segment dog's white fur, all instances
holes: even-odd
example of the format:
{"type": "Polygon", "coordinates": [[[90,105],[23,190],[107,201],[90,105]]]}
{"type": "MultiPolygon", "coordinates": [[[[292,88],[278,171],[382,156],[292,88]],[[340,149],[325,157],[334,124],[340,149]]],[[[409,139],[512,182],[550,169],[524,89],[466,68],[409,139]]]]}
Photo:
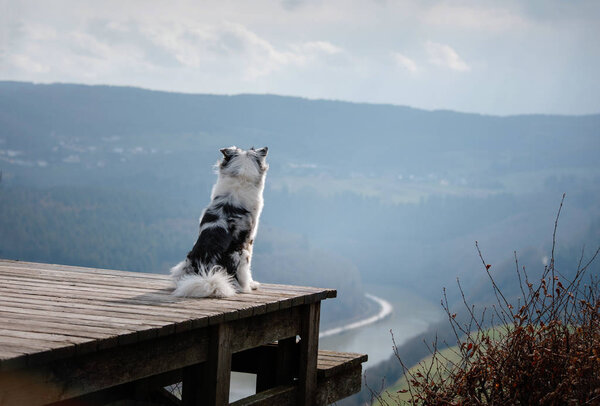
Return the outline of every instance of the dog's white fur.
{"type": "MultiPolygon", "coordinates": [[[[179,275],[173,295],[177,296],[194,297],[227,297],[232,296],[237,292],[232,284],[233,278],[227,274],[225,270],[219,267],[214,267],[213,269],[201,274],[188,274],[184,273],[179,275]]],[[[182,266],[187,260],[172,268],[171,275],[181,272],[182,266]]]]}
{"type": "Polygon", "coordinates": [[[243,151],[235,146],[221,151],[227,158],[217,163],[218,177],[211,194],[211,204],[201,215],[200,239],[204,231],[214,227],[224,229],[235,238],[240,238],[241,232],[247,235],[243,248],[227,254],[228,260],[235,265],[236,269],[227,269],[219,263],[219,259],[195,263],[197,272],[194,269],[194,259],[190,258],[191,252],[186,259],[172,268],[170,272],[175,285],[174,295],[193,297],[226,297],[234,295],[236,291],[247,292],[258,288],[260,284],[252,279],[251,262],[254,238],[257,232],[260,215],[264,206],[263,193],[266,173],[268,166],[265,161],[267,149],[243,151]],[[202,219],[206,213],[224,213],[218,210],[221,204],[247,213],[242,218],[221,217],[202,224],[202,219]],[[226,160],[230,153],[233,158],[226,160]],[[259,153],[264,155],[257,157],[259,153]]]}

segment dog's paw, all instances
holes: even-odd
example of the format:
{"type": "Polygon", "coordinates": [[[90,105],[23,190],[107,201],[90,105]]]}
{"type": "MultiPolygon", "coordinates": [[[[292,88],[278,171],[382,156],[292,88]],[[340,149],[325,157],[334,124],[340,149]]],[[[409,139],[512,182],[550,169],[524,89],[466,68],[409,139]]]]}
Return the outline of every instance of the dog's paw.
{"type": "Polygon", "coordinates": [[[251,281],[250,283],[250,287],[252,290],[256,290],[260,287],[260,283],[256,281],[251,281]]]}

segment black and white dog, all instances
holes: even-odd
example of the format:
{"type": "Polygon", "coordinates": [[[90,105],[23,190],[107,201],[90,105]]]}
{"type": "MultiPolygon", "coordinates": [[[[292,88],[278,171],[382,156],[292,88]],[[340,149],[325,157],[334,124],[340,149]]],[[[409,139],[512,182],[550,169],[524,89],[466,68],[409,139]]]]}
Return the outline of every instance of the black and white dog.
{"type": "Polygon", "coordinates": [[[201,217],[199,235],[195,245],[184,260],[171,269],[171,275],[175,283],[174,295],[196,297],[226,297],[234,295],[237,291],[248,292],[259,287],[259,283],[252,279],[251,270],[251,263],[253,244],[263,206],[263,190],[268,166],[266,159],[268,148],[243,150],[234,146],[220,150],[224,158],[217,162],[218,179],[212,190],[210,205],[205,209],[201,217]]]}

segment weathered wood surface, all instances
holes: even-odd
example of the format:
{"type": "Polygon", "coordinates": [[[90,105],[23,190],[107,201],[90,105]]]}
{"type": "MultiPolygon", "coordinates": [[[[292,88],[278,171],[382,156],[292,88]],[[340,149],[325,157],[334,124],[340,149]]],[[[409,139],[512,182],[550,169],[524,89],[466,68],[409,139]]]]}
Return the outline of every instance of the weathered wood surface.
{"type": "MultiPolygon", "coordinates": [[[[317,381],[314,389],[315,393],[311,405],[328,405],[360,391],[362,382],[362,363],[368,359],[366,354],[349,353],[319,350],[317,360],[317,381]]],[[[280,383],[260,393],[240,400],[231,404],[237,406],[254,406],[271,405],[290,406],[299,404],[297,398],[302,402],[302,386],[297,384],[280,383]]],[[[252,373],[260,372],[256,360],[260,358],[272,358],[276,355],[278,350],[277,346],[269,345],[247,351],[238,354],[237,360],[234,356],[234,370],[252,373]]],[[[298,363],[300,348],[295,348],[296,358],[291,364],[298,363]]]]}
{"type": "Polygon", "coordinates": [[[269,333],[259,330],[267,327],[270,321],[259,317],[255,325],[255,317],[303,305],[308,305],[336,296],[335,290],[305,287],[263,284],[258,291],[225,299],[202,299],[176,298],[171,295],[172,287],[168,276],[151,274],[4,260],[0,260],[0,371],[39,365],[75,356],[81,356],[162,337],[167,337],[207,326],[251,318],[254,323],[248,323],[248,328],[256,331],[231,347],[234,352],[268,341],[269,333]]]}
{"type": "Polygon", "coordinates": [[[298,405],[310,406],[315,404],[317,385],[317,368],[318,346],[320,314],[320,302],[306,304],[301,307],[301,323],[299,359],[298,405]]]}
{"type": "MultiPolygon", "coordinates": [[[[367,360],[367,355],[363,354],[347,353],[319,350],[317,364],[317,387],[316,404],[321,405],[330,404],[358,392],[361,386],[361,364],[367,360]]],[[[161,391],[157,392],[155,388],[161,388],[185,380],[185,375],[195,369],[197,374],[201,376],[204,366],[200,364],[194,366],[188,371],[179,369],[98,392],[78,398],[73,404],[101,404],[120,399],[131,399],[136,398],[135,393],[144,400],[148,394],[152,396],[167,395],[161,391]]],[[[261,389],[261,393],[232,403],[232,405],[296,405],[297,387],[291,378],[282,382],[275,380],[270,380],[270,386],[261,389]]],[[[232,361],[232,371],[251,373],[260,373],[261,366],[257,360],[266,360],[268,364],[275,365],[280,350],[277,345],[269,344],[233,354],[232,361]]],[[[298,365],[299,346],[295,343],[291,344],[289,340],[284,340],[295,349],[290,352],[294,355],[289,358],[285,368],[297,371],[298,365]]],[[[180,400],[176,400],[171,397],[171,404],[184,404],[180,400]]],[[[71,404],[60,403],[60,406],[70,406],[71,404]]],[[[292,370],[291,377],[295,374],[292,370]]]]}

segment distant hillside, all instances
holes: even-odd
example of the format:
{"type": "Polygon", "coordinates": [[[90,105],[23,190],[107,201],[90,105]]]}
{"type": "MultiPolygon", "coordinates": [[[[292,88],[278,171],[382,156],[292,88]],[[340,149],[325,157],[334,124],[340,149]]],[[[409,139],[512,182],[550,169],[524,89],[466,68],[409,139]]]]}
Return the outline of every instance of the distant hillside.
{"type": "Polygon", "coordinates": [[[457,237],[472,235],[471,242],[481,233],[504,240],[511,227],[522,224],[534,233],[552,213],[560,193],[568,192],[573,205],[573,195],[596,189],[600,173],[597,156],[600,149],[600,115],[576,117],[552,116],[497,117],[441,111],[431,112],[404,107],[301,99],[290,97],[249,95],[229,96],[177,94],[122,87],[0,82],[0,166],[6,184],[41,186],[89,186],[177,196],[173,201],[193,209],[196,216],[206,203],[214,177],[210,166],[218,159],[218,148],[228,145],[269,145],[271,169],[267,181],[265,221],[275,227],[310,237],[311,242],[347,256],[361,268],[376,266],[374,272],[380,279],[397,262],[390,250],[403,254],[403,265],[409,269],[435,244],[447,245],[450,251],[463,241],[457,237]]]}
{"type": "MultiPolygon", "coordinates": [[[[187,252],[195,237],[198,216],[208,200],[215,177],[212,168],[223,145],[268,146],[270,167],[265,194],[265,206],[255,252],[254,269],[258,280],[337,287],[340,298],[325,303],[322,318],[330,326],[369,310],[362,298],[362,282],[407,288],[433,302],[439,302],[442,287],[447,286],[451,301],[459,298],[455,283],[458,275],[472,303],[489,303],[490,296],[473,243],[477,239],[497,280],[507,295],[515,289],[513,250],[520,252],[520,264],[535,273],[548,255],[554,218],[562,192],[568,193],[558,232],[557,259],[564,270],[578,258],[582,246],[593,247],[600,243],[600,115],[574,117],[541,115],[498,117],[442,111],[425,111],[406,107],[253,95],[225,96],[177,94],[122,87],[0,82],[0,253],[2,257],[158,272],[164,272],[187,252]]],[[[447,336],[441,323],[399,348],[405,360],[415,362],[427,354],[421,340],[447,336]]],[[[393,359],[369,369],[367,374],[378,383],[384,375],[390,383],[399,377],[398,363],[393,359]]],[[[370,397],[365,391],[341,403],[356,406],[370,397]]]]}
{"type": "MultiPolygon", "coordinates": [[[[46,189],[0,186],[0,258],[160,273],[167,273],[169,268],[184,258],[197,238],[197,210],[158,195],[133,191],[94,190],[88,187],[55,187],[46,189]]],[[[253,263],[255,279],[262,282],[331,287],[339,290],[338,298],[325,304],[322,318],[325,326],[335,326],[347,319],[365,315],[372,307],[362,296],[362,288],[358,271],[348,260],[316,248],[297,235],[282,232],[266,225],[260,228],[253,263]]]]}
{"type": "Polygon", "coordinates": [[[265,95],[216,96],[167,93],[124,87],[0,82],[0,168],[2,172],[0,254],[8,257],[35,258],[158,271],[186,253],[215,177],[211,169],[224,145],[269,146],[269,168],[261,230],[257,242],[256,273],[266,271],[263,278],[275,280],[282,275],[296,283],[332,284],[342,288],[339,310],[360,294],[360,281],[399,284],[437,302],[441,289],[460,276],[476,290],[481,278],[472,242],[479,240],[491,263],[509,263],[512,250],[528,250],[533,265],[540,264],[547,250],[549,230],[561,193],[567,192],[567,205],[560,231],[562,240],[577,246],[600,227],[600,177],[600,116],[523,116],[501,117],[443,111],[427,111],[398,106],[351,103],[265,95]],[[58,231],[49,236],[49,226],[58,231]]]}
{"type": "Polygon", "coordinates": [[[244,146],[268,144],[273,152],[271,159],[281,175],[312,175],[325,172],[333,176],[365,177],[386,175],[419,178],[435,177],[436,183],[445,180],[448,184],[472,189],[507,188],[504,179],[484,184],[486,174],[502,173],[503,177],[528,170],[597,168],[598,134],[600,115],[575,117],[561,116],[528,116],[498,117],[442,111],[425,111],[406,107],[313,100],[289,97],[253,95],[224,96],[178,94],[123,87],[70,85],[66,84],[42,85],[14,82],[0,82],[0,136],[7,147],[16,151],[21,162],[37,164],[38,159],[51,164],[83,162],[86,168],[125,162],[142,165],[149,156],[160,162],[165,160],[165,154],[181,154],[184,161],[176,168],[160,168],[173,175],[185,165],[215,160],[214,147],[233,143],[244,146]],[[194,154],[195,162],[186,153],[194,154]]]}

